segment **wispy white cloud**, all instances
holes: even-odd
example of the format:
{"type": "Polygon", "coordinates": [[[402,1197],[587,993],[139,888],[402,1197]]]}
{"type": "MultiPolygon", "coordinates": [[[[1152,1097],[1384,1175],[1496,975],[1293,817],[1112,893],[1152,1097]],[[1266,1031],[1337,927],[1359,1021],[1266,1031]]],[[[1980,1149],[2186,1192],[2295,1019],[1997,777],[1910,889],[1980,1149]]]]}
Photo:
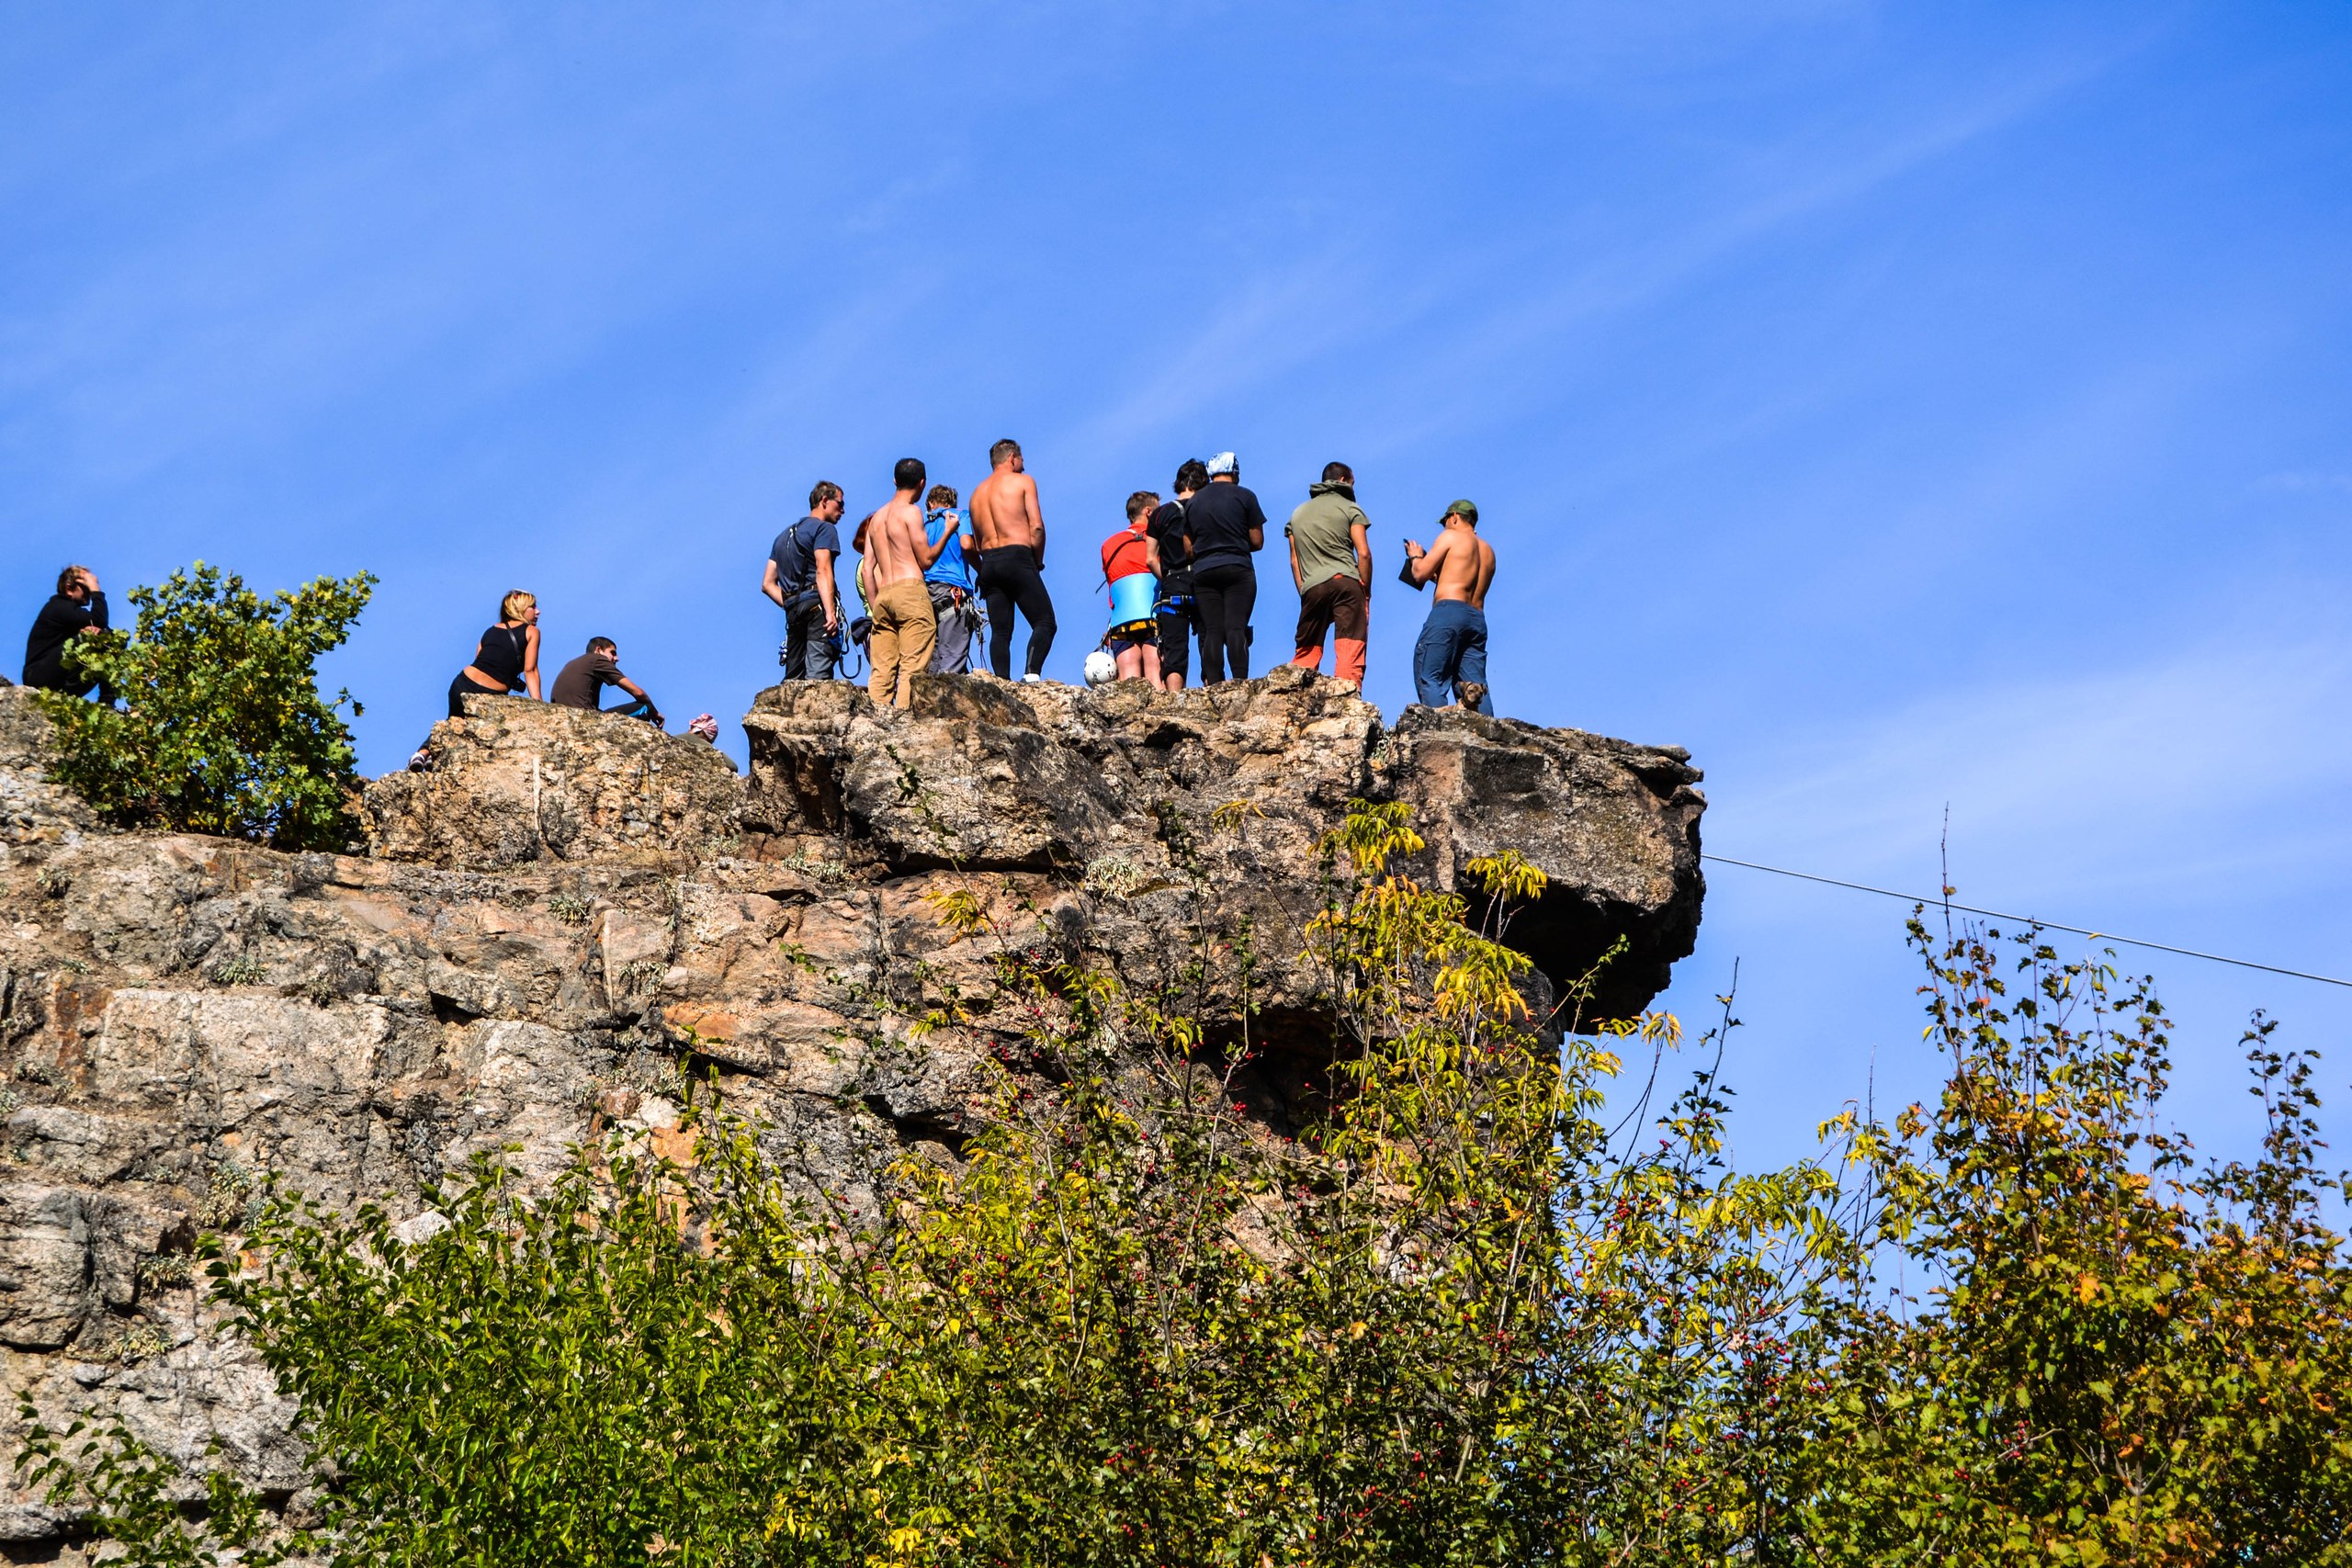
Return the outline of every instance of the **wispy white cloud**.
{"type": "Polygon", "coordinates": [[[2257,491],[2305,495],[2352,494],[2352,473],[2319,471],[2290,471],[2267,475],[2256,481],[2253,488],[2257,491]]]}
{"type": "Polygon", "coordinates": [[[1528,378],[1554,381],[1577,377],[1586,346],[1603,330],[1657,310],[1752,252],[1802,226],[1841,212],[1939,160],[2017,125],[2112,69],[2146,44],[2136,36],[1996,70],[1931,99],[1885,107],[1871,120],[1830,116],[1727,158],[1710,177],[1718,186],[1659,207],[1666,221],[1624,229],[1599,247],[1555,226],[1540,231],[1526,244],[1483,253],[1452,265],[1430,269],[1396,296],[1380,321],[1387,330],[1425,329],[1429,315],[1475,300],[1475,312],[1446,333],[1443,350],[1415,362],[1416,384],[1396,386],[1371,446],[1396,447],[1430,440],[1490,417],[1492,400],[1432,400],[1424,389],[1430,379],[1447,378],[1524,401],[1528,378]]]}
{"type": "Polygon", "coordinates": [[[1295,260],[1234,279],[1204,320],[1143,351],[1119,356],[1128,368],[1117,374],[1102,408],[1062,434],[1062,446],[1108,457],[1123,454],[1248,389],[1264,385],[1361,337],[1367,325],[1374,288],[1363,270],[1336,250],[1295,260]]]}
{"type": "Polygon", "coordinates": [[[2352,699],[2352,642],[2233,637],[2203,642],[2139,666],[2079,676],[1998,681],[1944,689],[1843,735],[1802,737],[1730,776],[1716,775],[1709,842],[1724,853],[1827,874],[1931,887],[1947,807],[1956,874],[1983,897],[2062,898],[2073,907],[2113,889],[2244,886],[2250,877],[2270,889],[2342,873],[2352,857],[2352,829],[2312,803],[2352,799],[2352,737],[2340,719],[2352,699]]]}

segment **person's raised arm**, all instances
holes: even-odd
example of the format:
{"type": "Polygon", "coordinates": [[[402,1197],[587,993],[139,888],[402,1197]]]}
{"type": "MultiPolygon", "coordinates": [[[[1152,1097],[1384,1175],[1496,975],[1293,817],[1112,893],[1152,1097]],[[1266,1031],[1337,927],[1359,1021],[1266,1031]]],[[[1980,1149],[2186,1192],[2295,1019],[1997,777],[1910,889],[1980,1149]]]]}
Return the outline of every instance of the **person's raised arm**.
{"type": "Polygon", "coordinates": [[[953,534],[952,529],[943,528],[936,542],[928,541],[928,529],[921,520],[921,513],[917,513],[910,527],[911,538],[910,542],[920,570],[928,570],[944,553],[953,534]]]}
{"type": "Polygon", "coordinates": [[[1370,551],[1367,524],[1361,518],[1351,525],[1351,535],[1356,559],[1358,580],[1367,588],[1371,586],[1374,569],[1370,551]]]}
{"type": "Polygon", "coordinates": [[[88,625],[83,629],[102,631],[109,628],[107,604],[95,573],[85,568],[80,576],[88,594],[88,625]]]}
{"type": "Polygon", "coordinates": [[[526,629],[524,671],[530,698],[534,701],[542,700],[538,660],[540,642],[540,634],[538,626],[534,625],[526,629]]]}
{"type": "Polygon", "coordinates": [[[1414,541],[1407,540],[1407,548],[1411,574],[1416,586],[1425,585],[1434,579],[1450,541],[1450,535],[1441,534],[1433,549],[1422,550],[1414,541]]]}

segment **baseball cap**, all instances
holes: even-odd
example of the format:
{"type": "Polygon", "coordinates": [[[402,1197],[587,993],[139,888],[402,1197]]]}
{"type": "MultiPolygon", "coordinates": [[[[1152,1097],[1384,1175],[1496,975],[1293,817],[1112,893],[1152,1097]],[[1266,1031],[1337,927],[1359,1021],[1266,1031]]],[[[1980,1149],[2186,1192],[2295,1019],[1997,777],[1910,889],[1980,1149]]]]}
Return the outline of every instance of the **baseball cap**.
{"type": "Polygon", "coordinates": [[[1212,476],[1238,473],[1238,464],[1237,455],[1229,450],[1216,454],[1208,460],[1206,466],[1208,473],[1212,476]]]}
{"type": "Polygon", "coordinates": [[[1457,499],[1449,504],[1442,515],[1460,515],[1475,523],[1478,517],[1478,510],[1475,503],[1466,499],[1457,499]]]}

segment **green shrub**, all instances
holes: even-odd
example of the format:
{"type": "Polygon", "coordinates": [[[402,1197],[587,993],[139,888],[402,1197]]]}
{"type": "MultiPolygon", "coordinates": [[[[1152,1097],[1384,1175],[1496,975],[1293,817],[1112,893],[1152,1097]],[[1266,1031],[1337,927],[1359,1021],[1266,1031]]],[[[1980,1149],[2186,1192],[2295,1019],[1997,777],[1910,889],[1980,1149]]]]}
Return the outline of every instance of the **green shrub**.
{"type": "MultiPolygon", "coordinates": [[[[491,1158],[428,1199],[445,1224],[403,1242],[380,1209],[341,1214],[273,1195],[251,1206],[235,1248],[207,1241],[214,1293],[300,1410],[322,1487],[317,1537],[288,1536],[227,1469],[206,1466],[203,1519],[166,1507],[189,1482],[124,1432],[28,1432],[20,1471],[52,1501],[85,1501],[130,1564],[322,1550],[337,1564],[712,1564],[1367,1568],[1543,1564],[2346,1563],[2352,1446],[2338,1407],[2352,1376],[2352,1275],[2320,1206],[2342,1189],[2319,1168],[2308,1063],[2251,1042],[2272,1134],[2257,1162],[2200,1167],[2157,1126],[2165,1023],[2146,990],[2028,940],[2018,955],[1983,932],[1929,944],[1931,1034],[1953,1057],[1939,1105],[1833,1121],[1827,1157],[1755,1176],[1729,1169],[1718,1056],[1645,1126],[1614,1122],[1600,1095],[1627,1040],[1674,1046],[1679,1026],[1655,1015],[1544,1047],[1522,991],[1528,961],[1388,865],[1423,847],[1397,807],[1358,810],[1327,845],[1336,879],[1306,943],[1337,1010],[1329,1112],[1276,1137],[1236,1104],[1251,1016],[1203,1017],[1049,959],[969,889],[933,900],[957,940],[996,944],[995,995],[920,998],[899,1019],[910,1031],[1012,1016],[1058,1088],[1039,1095],[1008,1073],[957,1160],[902,1156],[865,1207],[827,1190],[692,1085],[683,1132],[611,1136],[536,1194],[491,1158]]],[[[1471,867],[1506,903],[1540,893],[1541,875],[1510,852],[1471,867]]]]}
{"type": "Polygon", "coordinates": [[[339,710],[362,711],[346,690],[325,701],[316,689],[315,660],[342,643],[370,596],[374,577],[324,578],[264,600],[235,576],[198,562],[191,572],[175,572],[159,587],[135,589],[136,629],[127,636],[119,630],[76,638],[71,658],[82,675],[101,682],[125,704],[120,710],[51,693],[36,694],[55,724],[60,755],[52,773],[115,821],[248,839],[285,849],[344,849],[353,832],[347,799],[357,784],[355,754],[339,710]]]}

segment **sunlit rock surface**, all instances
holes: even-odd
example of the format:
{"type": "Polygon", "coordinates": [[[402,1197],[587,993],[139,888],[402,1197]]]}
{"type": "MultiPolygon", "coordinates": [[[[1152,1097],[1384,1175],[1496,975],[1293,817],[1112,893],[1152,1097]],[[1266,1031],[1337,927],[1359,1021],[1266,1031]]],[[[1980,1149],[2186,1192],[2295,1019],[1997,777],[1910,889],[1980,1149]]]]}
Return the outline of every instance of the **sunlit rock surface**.
{"type": "MultiPolygon", "coordinates": [[[[979,1114],[984,1059],[1023,1069],[1023,1000],[999,992],[996,952],[1089,962],[1204,1014],[1214,1042],[1261,1048],[1238,1092],[1278,1131],[1311,1101],[1331,1051],[1329,1001],[1300,953],[1303,927],[1334,886],[1317,845],[1354,799],[1407,801],[1429,846],[1409,872],[1481,904],[1467,862],[1517,848],[1552,878],[1507,931],[1541,970],[1544,1001],[1623,937],[1628,951],[1603,970],[1584,1021],[1637,1011],[1692,946],[1700,912],[1697,774],[1682,751],[1419,707],[1390,726],[1348,685],[1284,666],[1267,678],[1174,694],[921,677],[909,712],[877,711],[849,683],[792,683],[761,694],[748,717],[749,778],[709,745],[625,719],[488,696],[435,730],[424,768],[366,787],[367,855],[286,854],[216,839],[109,829],[44,775],[48,727],[21,689],[0,692],[0,1450],[14,1453],[19,1390],[55,1425],[82,1411],[114,1412],[157,1449],[193,1459],[214,1438],[249,1476],[291,1493],[303,1461],[268,1375],[202,1305],[188,1251],[199,1231],[234,1229],[266,1174],[339,1205],[371,1198],[416,1221],[419,1185],[507,1145],[529,1174],[558,1169],[571,1145],[616,1125],[665,1135],[675,1111],[661,1093],[682,1049],[699,1055],[783,1158],[847,1191],[907,1145],[952,1161],[979,1114]],[[974,892],[999,924],[997,944],[954,938],[925,895],[974,892]],[[971,1021],[911,1038],[905,1021],[952,986],[971,1021]],[[1256,955],[1244,1020],[1234,942],[1256,955]],[[1227,959],[1195,966],[1204,942],[1227,959]]],[[[0,1497],[0,1541],[17,1555],[73,1551],[74,1521],[13,1492],[0,1497]]]]}

